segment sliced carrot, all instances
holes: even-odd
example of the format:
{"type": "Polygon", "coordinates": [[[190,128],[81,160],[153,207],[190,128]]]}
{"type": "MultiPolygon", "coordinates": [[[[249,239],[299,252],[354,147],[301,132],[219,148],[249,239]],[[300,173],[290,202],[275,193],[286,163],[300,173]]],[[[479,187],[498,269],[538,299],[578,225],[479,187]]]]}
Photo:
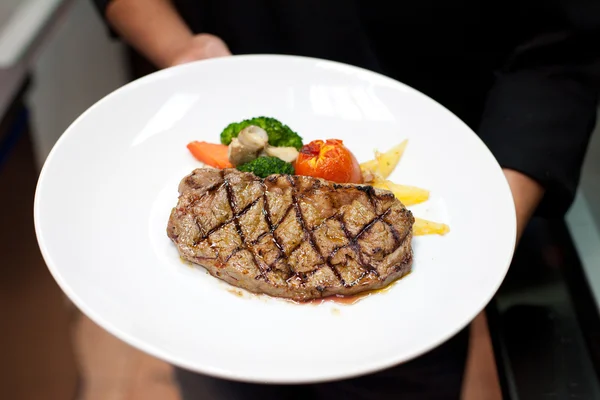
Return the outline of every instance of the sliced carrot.
{"type": "Polygon", "coordinates": [[[188,144],[187,147],[194,157],[199,161],[209,166],[222,169],[225,168],[231,168],[234,166],[229,162],[228,155],[228,146],[223,144],[218,144],[202,141],[193,141],[188,144]]]}

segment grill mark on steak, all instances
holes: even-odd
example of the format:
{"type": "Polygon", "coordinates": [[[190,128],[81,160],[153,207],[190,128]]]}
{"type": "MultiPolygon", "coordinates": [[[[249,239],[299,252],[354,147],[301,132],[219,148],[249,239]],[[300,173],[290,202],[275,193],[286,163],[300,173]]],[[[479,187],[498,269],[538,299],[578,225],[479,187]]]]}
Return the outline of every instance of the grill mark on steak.
{"type": "MultiPolygon", "coordinates": [[[[237,232],[241,240],[241,245],[228,255],[226,263],[230,260],[232,256],[242,250],[247,250],[248,246],[246,239],[239,222],[239,217],[253,206],[252,205],[257,203],[260,197],[252,202],[239,213],[235,213],[235,201],[230,183],[224,175],[223,171],[220,172],[223,179],[229,205],[233,213],[232,219],[237,232]]],[[[252,251],[248,251],[252,256],[252,258],[254,265],[264,280],[268,281],[267,277],[257,261],[255,253],[252,251]]],[[[227,224],[222,224],[223,226],[227,224]]]]}
{"type": "Polygon", "coordinates": [[[388,222],[384,220],[383,223],[390,228],[390,230],[392,233],[393,239],[394,237],[395,247],[396,247],[400,246],[404,241],[406,239],[406,235],[404,235],[402,239],[401,239],[399,234],[397,230],[393,225],[388,222]]]}
{"type": "Polygon", "coordinates": [[[365,186],[358,189],[365,193],[373,209],[373,211],[377,216],[377,206],[375,202],[375,198],[376,196],[373,187],[369,186],[365,186]]]}
{"type": "MultiPolygon", "coordinates": [[[[346,287],[346,283],[342,277],[339,271],[332,265],[330,261],[323,257],[322,253],[316,242],[314,238],[314,233],[306,228],[306,222],[299,206],[297,197],[298,195],[295,177],[289,176],[288,174],[287,179],[290,184],[292,188],[292,204],[296,211],[296,217],[304,233],[306,239],[313,249],[318,255],[321,261],[325,263],[332,271],[342,285],[346,287]]],[[[305,283],[305,277],[303,277],[302,282],[305,283]]]]}
{"type": "MultiPolygon", "coordinates": [[[[277,263],[282,260],[285,256],[285,252],[283,247],[278,238],[276,233],[276,229],[278,228],[282,221],[284,221],[292,210],[294,208],[292,203],[286,210],[283,214],[280,220],[276,224],[271,227],[270,232],[272,236],[272,240],[277,248],[279,253],[275,260],[267,267],[266,273],[271,272],[277,263]]],[[[294,275],[292,274],[287,280],[291,279],[294,275]]],[[[296,247],[289,253],[291,254],[297,247],[296,247]]],[[[293,271],[293,269],[288,265],[289,269],[293,271]]],[[[265,195],[266,198],[266,192],[265,195]]]]}
{"type": "MultiPolygon", "coordinates": [[[[403,266],[412,261],[412,254],[409,254],[403,258],[400,264],[395,267],[395,268],[398,272],[403,266]]],[[[400,243],[395,247],[397,248],[401,246],[407,238],[408,236],[411,232],[409,231],[408,230],[405,234],[397,243],[400,243]]],[[[387,256],[392,253],[389,253],[385,255],[387,256]]],[[[392,252],[394,251],[396,250],[392,250],[392,252]]]]}
{"type": "Polygon", "coordinates": [[[335,253],[331,255],[332,259],[338,251],[343,248],[347,248],[348,247],[353,249],[357,253],[360,265],[365,270],[370,272],[379,277],[379,274],[375,268],[365,262],[362,256],[359,246],[358,246],[356,238],[353,238],[351,234],[348,230],[343,219],[343,217],[340,213],[339,219],[342,229],[345,235],[349,242],[349,244],[341,247],[335,250],[335,253]]]}
{"type": "Polygon", "coordinates": [[[273,225],[271,229],[271,234],[272,232],[275,242],[275,243],[283,255],[284,254],[285,254],[283,247],[277,238],[275,234],[276,229],[277,229],[282,222],[286,219],[288,215],[294,208],[294,204],[291,204],[286,210],[283,214],[281,218],[277,223],[273,225]]]}
{"type": "MultiPolygon", "coordinates": [[[[361,267],[365,270],[365,273],[356,281],[358,281],[368,273],[372,273],[378,277],[380,276],[379,272],[373,267],[364,261],[363,254],[358,245],[358,239],[376,223],[380,221],[389,227],[394,239],[394,245],[392,249],[384,254],[384,258],[393,253],[398,248],[403,245],[410,231],[408,231],[400,238],[398,231],[393,225],[385,221],[384,219],[390,212],[390,208],[382,214],[373,219],[364,226],[356,236],[352,236],[346,227],[342,215],[338,213],[331,217],[337,219],[340,223],[345,235],[349,242],[349,244],[335,248],[327,258],[327,259],[330,264],[332,258],[341,250],[347,248],[351,248],[357,253],[361,267]]],[[[397,267],[397,269],[406,263],[403,259],[403,263],[397,267]]],[[[345,287],[350,287],[354,285],[348,285],[345,287]]]]}
{"type": "MultiPolygon", "coordinates": [[[[239,220],[237,223],[238,218],[244,215],[255,205],[260,201],[260,197],[246,206],[241,212],[237,214],[233,213],[233,217],[216,226],[207,232],[207,235],[201,236],[197,243],[198,244],[205,240],[208,240],[210,235],[222,228],[226,225],[232,222],[236,224],[236,231],[239,227],[239,220]]],[[[227,192],[228,200],[231,195],[229,187],[227,183],[225,186],[227,192]]],[[[196,219],[196,223],[200,229],[199,223],[196,219]]],[[[231,203],[229,207],[234,207],[231,203]]]]}
{"type": "Polygon", "coordinates": [[[197,169],[180,184],[180,198],[169,219],[168,235],[177,246],[183,259],[203,266],[213,275],[234,285],[255,292],[290,298],[301,301],[333,295],[349,295],[383,287],[410,272],[412,257],[411,239],[414,220],[411,213],[389,192],[366,186],[332,183],[308,177],[275,175],[264,179],[232,169],[217,172],[213,169],[197,169]],[[204,220],[204,205],[209,205],[218,214],[230,209],[232,213],[217,221],[217,226],[207,225],[204,220]],[[205,204],[198,209],[194,206],[201,198],[205,204]]]}
{"type": "Polygon", "coordinates": [[[279,226],[285,219],[288,215],[294,208],[294,204],[291,204],[291,205],[287,207],[285,211],[282,215],[282,216],[278,222],[274,224],[273,229],[274,230],[276,230],[279,226]]]}
{"type": "Polygon", "coordinates": [[[279,242],[276,236],[275,231],[281,222],[285,219],[292,208],[291,204],[283,214],[282,218],[275,224],[273,224],[271,216],[270,208],[267,197],[267,188],[264,182],[265,181],[261,181],[261,185],[263,192],[262,196],[263,202],[263,214],[267,223],[269,230],[268,232],[264,232],[256,239],[256,243],[259,243],[262,238],[270,233],[272,237],[272,241],[278,249],[278,255],[274,261],[269,265],[267,267],[264,273],[265,279],[269,280],[266,274],[272,271],[275,265],[282,259],[285,254],[282,246],[279,242]]]}
{"type": "Polygon", "coordinates": [[[383,218],[389,214],[391,210],[387,209],[383,214],[379,215],[374,218],[369,222],[357,233],[355,237],[350,240],[355,242],[367,231],[376,223],[383,220],[383,218]]]}
{"type": "Polygon", "coordinates": [[[261,187],[263,191],[262,195],[263,203],[264,203],[263,210],[263,214],[264,216],[270,231],[273,232],[273,224],[271,218],[270,209],[267,198],[267,188],[263,180],[261,183],[261,187]]]}
{"type": "MultiPolygon", "coordinates": [[[[218,190],[223,186],[223,182],[217,182],[212,185],[208,188],[203,191],[200,195],[194,196],[193,200],[190,202],[190,206],[193,207],[197,205],[197,203],[206,197],[211,195],[218,190]]],[[[189,188],[193,188],[193,186],[188,184],[189,188]]]]}
{"type": "MultiPolygon", "coordinates": [[[[376,220],[381,220],[389,213],[390,209],[389,207],[384,214],[379,215],[379,219],[377,217],[372,221],[364,226],[363,228],[354,238],[350,239],[351,245],[357,254],[361,265],[364,269],[369,271],[379,277],[380,275],[376,269],[365,261],[363,252],[361,252],[357,242],[361,235],[377,222],[376,220]]],[[[373,188],[369,186],[365,192],[370,203],[373,209],[373,213],[377,216],[377,206],[375,200],[375,196],[373,188]]],[[[349,233],[343,221],[342,226],[346,235],[350,234],[349,233]]]]}
{"type": "Polygon", "coordinates": [[[209,187],[199,196],[190,204],[193,206],[195,206],[197,202],[221,188],[224,184],[225,183],[220,182],[216,182],[218,183],[215,183],[209,187]]]}
{"type": "MultiPolygon", "coordinates": [[[[205,238],[203,237],[199,237],[192,242],[192,246],[194,247],[197,247],[205,238]]],[[[199,232],[202,232],[202,228],[197,216],[194,216],[194,222],[199,232]]]]}
{"type": "MultiPolygon", "coordinates": [[[[231,258],[235,255],[240,251],[244,250],[244,247],[241,246],[236,248],[229,254],[227,256],[223,261],[223,266],[227,264],[231,258]]],[[[258,269],[260,270],[259,267],[258,269]]]]}
{"type": "Polygon", "coordinates": [[[316,232],[317,231],[321,228],[326,225],[328,221],[333,220],[338,220],[341,216],[339,212],[338,212],[325,219],[319,224],[313,227],[312,232],[316,232]]]}
{"type": "MultiPolygon", "coordinates": [[[[400,239],[400,237],[396,229],[390,224],[384,221],[382,222],[390,227],[395,240],[394,247],[390,251],[386,252],[384,256],[387,256],[397,250],[397,248],[401,246],[407,238],[411,231],[407,231],[400,239]]],[[[336,255],[338,251],[347,248],[353,248],[354,245],[357,245],[357,240],[355,241],[345,227],[343,221],[340,221],[344,230],[346,235],[351,238],[349,244],[341,246],[334,248],[330,254],[327,258],[330,260],[336,255]]],[[[379,275],[379,273],[369,265],[367,265],[363,268],[369,269],[375,274],[379,275]]],[[[341,215],[335,214],[336,219],[341,219],[341,215]]]]}

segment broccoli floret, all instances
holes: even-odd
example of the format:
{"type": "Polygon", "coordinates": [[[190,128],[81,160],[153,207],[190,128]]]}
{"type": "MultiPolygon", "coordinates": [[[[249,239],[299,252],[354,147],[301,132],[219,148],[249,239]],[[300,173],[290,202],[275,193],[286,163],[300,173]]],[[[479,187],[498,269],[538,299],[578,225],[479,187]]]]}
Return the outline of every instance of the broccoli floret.
{"type": "Polygon", "coordinates": [[[221,143],[227,145],[231,143],[232,138],[237,137],[241,130],[251,125],[257,126],[265,130],[268,135],[268,141],[271,146],[282,147],[293,147],[299,150],[302,146],[302,138],[288,126],[273,118],[262,116],[244,120],[240,122],[235,122],[228,125],[222,132],[220,136],[221,143]]]}
{"type": "Polygon", "coordinates": [[[276,157],[259,157],[254,160],[236,167],[240,171],[253,173],[261,178],[265,178],[270,175],[275,174],[283,174],[294,175],[294,169],[292,164],[284,161],[276,157]]]}

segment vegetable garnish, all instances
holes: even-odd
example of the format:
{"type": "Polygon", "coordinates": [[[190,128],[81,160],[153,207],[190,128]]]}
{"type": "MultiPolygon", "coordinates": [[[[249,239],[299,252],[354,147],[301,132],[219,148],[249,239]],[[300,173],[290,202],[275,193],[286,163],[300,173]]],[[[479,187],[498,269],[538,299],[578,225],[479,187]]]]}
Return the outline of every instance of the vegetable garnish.
{"type": "MultiPolygon", "coordinates": [[[[406,149],[408,140],[403,141],[384,152],[374,151],[374,159],[359,164],[353,153],[338,139],[316,140],[304,145],[300,136],[286,125],[273,118],[261,116],[229,124],[220,134],[221,144],[196,141],[189,143],[187,147],[194,157],[208,166],[221,169],[232,168],[251,173],[261,178],[276,174],[311,176],[338,183],[366,184],[376,188],[391,191],[397,199],[407,206],[418,204],[429,200],[429,190],[395,183],[388,179],[401,159],[406,149]]],[[[446,234],[451,230],[447,224],[416,218],[413,227],[414,235],[446,234]]]]}
{"type": "Polygon", "coordinates": [[[315,177],[339,183],[363,183],[360,167],[355,157],[346,146],[345,148],[342,140],[334,139],[329,139],[325,141],[321,140],[313,141],[302,147],[295,164],[295,170],[297,175],[302,175],[315,177]]]}
{"type": "Polygon", "coordinates": [[[430,221],[419,218],[415,218],[415,222],[413,225],[413,234],[416,236],[437,234],[440,235],[444,235],[450,231],[450,227],[446,224],[430,221]]]}
{"type": "Polygon", "coordinates": [[[387,190],[391,191],[405,206],[409,206],[423,203],[429,199],[429,191],[417,187],[397,184],[389,180],[383,180],[377,179],[369,184],[376,188],[387,190]]]}
{"type": "Polygon", "coordinates": [[[292,164],[284,161],[276,157],[259,157],[249,162],[236,167],[237,169],[244,172],[250,172],[262,178],[266,178],[268,176],[274,174],[281,174],[294,175],[294,168],[292,164]]]}
{"type": "Polygon", "coordinates": [[[193,141],[188,144],[187,147],[194,157],[199,161],[209,166],[222,169],[223,168],[229,168],[233,167],[228,158],[228,146],[220,144],[216,144],[203,141],[193,141]]]}
{"type": "MultiPolygon", "coordinates": [[[[359,164],[364,175],[366,173],[372,173],[380,175],[383,178],[388,178],[397,165],[405,150],[408,143],[406,139],[399,144],[393,147],[389,150],[383,153],[376,150],[375,153],[375,159],[359,164]]],[[[364,179],[368,182],[370,180],[364,179]]]]}
{"type": "Polygon", "coordinates": [[[268,135],[268,141],[271,146],[280,147],[293,147],[299,150],[303,144],[300,136],[290,128],[274,118],[262,116],[244,120],[240,122],[235,122],[230,124],[220,133],[221,144],[229,145],[234,137],[237,137],[241,130],[252,125],[257,126],[265,130],[268,135]]]}

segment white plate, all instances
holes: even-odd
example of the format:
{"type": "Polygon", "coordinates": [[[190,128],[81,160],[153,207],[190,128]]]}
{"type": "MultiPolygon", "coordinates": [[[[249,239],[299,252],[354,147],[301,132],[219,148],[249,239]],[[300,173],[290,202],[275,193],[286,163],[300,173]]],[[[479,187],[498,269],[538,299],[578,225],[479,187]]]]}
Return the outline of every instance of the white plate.
{"type": "Polygon", "coordinates": [[[218,377],[254,382],[307,383],[357,376],[402,363],[432,349],[466,326],[490,300],[507,272],[515,243],[515,215],[511,194],[497,161],[470,128],[439,104],[407,86],[377,74],[342,64],[309,58],[260,55],[215,59],[164,70],[126,85],[95,104],[70,126],[49,155],[40,177],[35,200],[35,222],[39,243],[48,267],[63,290],[80,309],[102,327],[133,346],[179,366],[218,377]],[[341,138],[361,162],[372,158],[374,148],[384,150],[408,137],[408,147],[391,180],[432,190],[429,202],[411,208],[416,216],[448,223],[452,231],[445,236],[415,237],[413,273],[393,285],[389,291],[368,297],[350,306],[329,301],[320,305],[299,305],[283,300],[247,294],[183,263],[165,231],[171,208],[176,204],[178,181],[199,165],[185,147],[192,140],[218,141],[220,131],[227,123],[258,115],[275,116],[301,134],[306,142],[319,138],[341,138]]]}

